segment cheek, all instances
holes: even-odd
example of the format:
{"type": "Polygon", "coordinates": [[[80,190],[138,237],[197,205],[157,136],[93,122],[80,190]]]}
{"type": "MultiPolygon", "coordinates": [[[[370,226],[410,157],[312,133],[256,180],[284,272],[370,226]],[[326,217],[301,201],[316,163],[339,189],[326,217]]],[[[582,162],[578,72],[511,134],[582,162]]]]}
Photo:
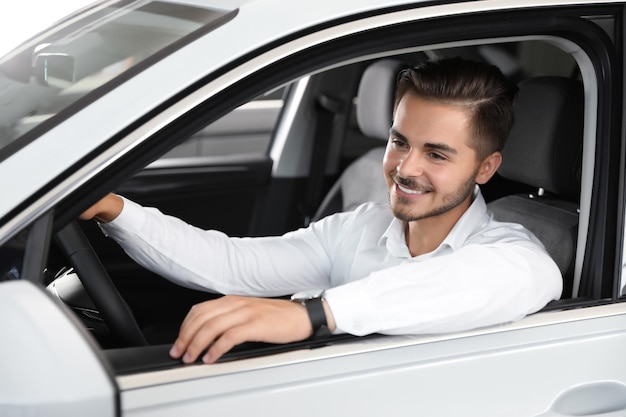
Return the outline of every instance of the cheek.
{"type": "Polygon", "coordinates": [[[446,188],[454,179],[454,174],[449,170],[442,167],[435,166],[428,170],[428,180],[436,189],[442,188],[446,188]]]}
{"type": "Polygon", "coordinates": [[[476,175],[476,167],[470,165],[464,166],[457,166],[451,167],[452,166],[431,169],[429,172],[429,178],[432,184],[436,187],[442,190],[444,189],[453,190],[468,182],[467,181],[476,175]]]}
{"type": "Polygon", "coordinates": [[[448,191],[456,189],[461,184],[466,182],[470,172],[466,172],[464,169],[460,169],[460,167],[449,164],[447,165],[443,164],[439,165],[433,164],[429,169],[427,174],[429,182],[437,189],[441,191],[447,190],[448,191]]]}
{"type": "Polygon", "coordinates": [[[390,153],[388,149],[385,153],[382,164],[383,172],[386,174],[396,169],[397,165],[397,164],[394,157],[391,152],[390,153]]]}

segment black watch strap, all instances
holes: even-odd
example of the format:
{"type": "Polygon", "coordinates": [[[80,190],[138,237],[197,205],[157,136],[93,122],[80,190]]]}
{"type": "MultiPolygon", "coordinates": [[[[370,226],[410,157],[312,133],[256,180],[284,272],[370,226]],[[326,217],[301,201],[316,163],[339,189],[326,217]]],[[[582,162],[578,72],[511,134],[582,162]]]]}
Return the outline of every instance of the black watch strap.
{"type": "Polygon", "coordinates": [[[331,333],[328,327],[326,314],[324,308],[323,298],[324,292],[317,291],[314,296],[309,292],[302,292],[294,294],[291,298],[292,301],[300,303],[306,308],[313,331],[311,338],[314,339],[326,337],[330,335],[331,333]]]}
{"type": "Polygon", "coordinates": [[[303,303],[306,309],[310,319],[313,330],[313,338],[315,338],[329,335],[330,334],[327,323],[327,318],[324,309],[323,301],[322,297],[317,297],[308,300],[304,300],[303,303]]]}

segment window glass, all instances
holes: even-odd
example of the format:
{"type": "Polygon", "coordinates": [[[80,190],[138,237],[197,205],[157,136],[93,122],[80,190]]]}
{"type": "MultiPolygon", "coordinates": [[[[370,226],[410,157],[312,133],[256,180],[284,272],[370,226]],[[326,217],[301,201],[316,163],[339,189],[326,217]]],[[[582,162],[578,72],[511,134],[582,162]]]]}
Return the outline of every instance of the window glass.
{"type": "MultiPolygon", "coordinates": [[[[0,59],[0,160],[12,151],[4,149],[34,128],[49,119],[92,91],[127,72],[141,62],[148,63],[148,58],[156,59],[156,54],[195,31],[210,25],[216,26],[227,12],[159,1],[132,1],[115,3],[103,8],[92,9],[79,19],[72,19],[62,22],[43,35],[23,45],[0,59]]],[[[14,149],[22,145],[16,143],[14,149]]]]}
{"type": "MultiPolygon", "coordinates": [[[[207,157],[259,155],[266,155],[273,132],[283,105],[283,94],[286,88],[282,87],[268,92],[237,108],[193,135],[186,141],[175,148],[163,157],[164,159],[207,157]]],[[[179,162],[184,163],[184,159],[179,162]]]]}

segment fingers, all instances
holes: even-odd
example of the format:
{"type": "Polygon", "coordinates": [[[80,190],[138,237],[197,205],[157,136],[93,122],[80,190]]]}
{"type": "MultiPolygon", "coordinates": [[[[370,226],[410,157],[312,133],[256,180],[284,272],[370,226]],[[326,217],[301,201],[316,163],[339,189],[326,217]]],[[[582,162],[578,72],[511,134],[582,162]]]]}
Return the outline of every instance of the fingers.
{"type": "Polygon", "coordinates": [[[225,334],[229,330],[246,323],[248,312],[241,304],[241,299],[230,297],[223,297],[219,299],[199,304],[191,309],[181,326],[178,337],[172,350],[173,357],[182,357],[184,363],[193,363],[205,349],[213,344],[218,338],[225,337],[222,350],[227,351],[237,343],[233,341],[231,345],[227,346],[230,336],[225,334]]]}
{"type": "Polygon", "coordinates": [[[254,341],[276,343],[285,343],[305,339],[310,336],[312,329],[305,308],[299,304],[290,301],[231,296],[226,296],[221,298],[196,305],[192,308],[183,322],[177,339],[169,354],[175,359],[181,358],[186,363],[195,362],[205,349],[210,348],[201,360],[206,363],[213,363],[234,346],[247,341],[254,341]]]}
{"type": "Polygon", "coordinates": [[[235,346],[250,340],[250,333],[254,331],[251,324],[245,324],[230,328],[219,337],[211,346],[202,358],[202,362],[207,363],[213,363],[220,358],[223,354],[227,352],[235,346]]]}

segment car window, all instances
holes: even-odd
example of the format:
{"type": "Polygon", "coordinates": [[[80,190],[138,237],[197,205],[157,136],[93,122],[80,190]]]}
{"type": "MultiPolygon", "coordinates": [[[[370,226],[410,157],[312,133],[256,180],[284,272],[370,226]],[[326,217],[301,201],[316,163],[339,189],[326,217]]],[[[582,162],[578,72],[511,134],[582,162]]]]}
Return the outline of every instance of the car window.
{"type": "Polygon", "coordinates": [[[80,17],[68,18],[49,32],[38,36],[23,44],[0,59],[0,85],[2,92],[2,105],[0,120],[0,160],[12,152],[5,147],[11,143],[13,152],[27,141],[18,141],[34,128],[52,119],[77,101],[114,79],[116,83],[122,82],[135,72],[166,55],[168,47],[199,30],[214,28],[228,12],[222,10],[156,1],[143,2],[121,2],[91,9],[80,17]]]}
{"type": "MultiPolygon", "coordinates": [[[[275,194],[286,200],[292,198],[287,187],[300,190],[305,194],[307,185],[298,172],[291,177],[289,171],[276,182],[266,165],[250,166],[229,166],[216,164],[209,169],[189,170],[164,170],[135,178],[136,182],[123,188],[132,197],[181,217],[179,210],[196,211],[197,218],[211,223],[200,227],[226,230],[229,222],[236,223],[239,229],[231,234],[252,236],[257,229],[244,229],[248,225],[240,219],[249,219],[254,226],[277,223],[282,210],[301,209],[302,201],[290,201],[288,206],[265,191],[279,189],[275,194]],[[257,194],[265,199],[252,200],[257,194]]],[[[547,75],[579,80],[580,74],[575,58],[553,43],[545,41],[524,40],[510,43],[488,43],[451,48],[415,49],[402,54],[379,56],[364,55],[348,60],[344,63],[331,63],[330,69],[301,74],[296,79],[286,78],[281,81],[305,85],[306,89],[299,107],[298,122],[283,129],[290,136],[284,140],[294,147],[301,147],[290,156],[299,170],[307,166],[312,152],[302,143],[307,134],[312,137],[315,130],[315,100],[329,91],[351,105],[345,109],[345,117],[353,123],[354,107],[359,106],[358,83],[363,69],[372,62],[384,58],[401,60],[409,64],[417,57],[421,59],[442,56],[469,56],[495,64],[506,74],[517,81],[547,75]],[[353,87],[342,89],[336,87],[349,84],[353,87]]],[[[181,133],[182,144],[172,149],[150,167],[154,167],[163,161],[170,163],[169,167],[200,158],[219,158],[223,156],[267,155],[284,104],[283,97],[289,87],[271,85],[266,93],[258,95],[258,89],[250,95],[251,99],[210,124],[203,126],[190,136],[187,132],[181,133]]],[[[328,184],[342,173],[344,167],[371,148],[383,145],[378,139],[373,140],[358,132],[358,126],[351,125],[352,132],[335,132],[327,161],[339,161],[326,172],[335,176],[324,179],[328,184]],[[350,141],[361,143],[351,146],[350,141]]],[[[23,251],[18,245],[7,245],[3,254],[7,254],[1,272],[6,279],[20,276],[23,251]]],[[[484,188],[489,202],[504,194],[511,194],[519,190],[508,183],[497,183],[484,188]]],[[[185,117],[203,118],[204,111],[194,108],[185,117]]],[[[187,123],[182,118],[173,123],[172,132],[176,132],[178,127],[187,123]]],[[[209,96],[204,104],[209,108],[218,106],[209,96]]],[[[140,275],[134,271],[123,275],[136,277],[140,275]]],[[[126,267],[120,262],[111,269],[126,267]]],[[[162,291],[170,299],[172,291],[162,291]]],[[[286,231],[277,229],[271,232],[280,233],[286,231]]],[[[343,127],[339,122],[332,126],[343,127]]]]}
{"type": "MultiPolygon", "coordinates": [[[[276,121],[283,103],[281,98],[285,89],[280,88],[258,96],[209,125],[201,129],[150,167],[158,167],[160,162],[170,167],[172,163],[181,165],[198,157],[207,157],[204,163],[219,161],[219,156],[265,153],[276,121]],[[258,126],[251,125],[256,121],[254,110],[272,107],[276,112],[272,117],[266,116],[258,126]],[[264,136],[254,136],[263,128],[269,129],[264,136]],[[259,146],[246,148],[245,143],[250,144],[256,140],[259,146]],[[246,129],[251,133],[245,138],[246,129]]],[[[553,76],[579,80],[580,76],[578,66],[573,56],[555,45],[542,41],[522,41],[509,43],[489,44],[457,48],[435,49],[385,57],[411,63],[417,63],[419,59],[449,56],[471,56],[491,63],[499,67],[510,77],[518,81],[536,77],[553,76]]],[[[342,146],[332,146],[328,160],[338,161],[332,172],[338,177],[350,163],[374,147],[384,146],[384,141],[363,134],[354,120],[354,112],[360,104],[357,85],[364,68],[376,61],[365,57],[362,61],[346,63],[345,68],[336,67],[294,80],[291,85],[307,82],[308,91],[303,95],[309,98],[317,96],[322,92],[330,90],[336,95],[339,90],[333,88],[338,79],[343,84],[355,84],[347,101],[351,105],[345,111],[350,121],[347,132],[338,134],[331,139],[342,146]],[[348,66],[353,72],[349,83],[346,77],[348,66]]],[[[162,188],[160,197],[146,197],[151,203],[169,213],[176,213],[182,206],[182,182],[172,180],[176,172],[167,172],[167,180],[176,185],[170,195],[162,188]]],[[[203,186],[195,205],[205,205],[198,218],[214,221],[225,213],[206,213],[225,199],[223,189],[212,193],[209,186],[203,186]],[[220,198],[211,199],[212,194],[220,198]]],[[[518,184],[510,182],[495,182],[484,188],[490,202],[503,195],[522,192],[518,184]]],[[[306,128],[294,126],[291,130],[294,137],[303,138],[306,128]]],[[[154,174],[142,176],[141,191],[148,189],[148,178],[156,178],[154,174]]],[[[279,212],[281,204],[270,202],[271,196],[265,196],[273,211],[279,212]]],[[[206,170],[198,173],[204,180],[211,174],[206,170]]],[[[232,180],[230,171],[226,170],[223,177],[232,180]]],[[[239,209],[241,205],[231,204],[229,210],[239,209]]],[[[527,189],[537,196],[539,189],[527,189]]],[[[212,175],[220,164],[214,163],[212,175]]],[[[302,119],[312,118],[309,112],[302,119]]],[[[571,293],[562,298],[571,299],[571,293]]],[[[382,188],[381,193],[386,194],[387,190],[382,188]]],[[[169,291],[168,297],[172,297],[173,291],[169,291]]],[[[191,171],[185,171],[186,175],[191,175],[191,171]]]]}
{"type": "Polygon", "coordinates": [[[209,157],[234,156],[243,157],[267,154],[273,132],[284,103],[283,96],[286,88],[282,87],[270,91],[257,97],[244,105],[240,106],[221,118],[197,132],[183,143],[179,145],[163,156],[163,159],[176,160],[175,162],[184,165],[189,158],[197,158],[209,157]]]}

